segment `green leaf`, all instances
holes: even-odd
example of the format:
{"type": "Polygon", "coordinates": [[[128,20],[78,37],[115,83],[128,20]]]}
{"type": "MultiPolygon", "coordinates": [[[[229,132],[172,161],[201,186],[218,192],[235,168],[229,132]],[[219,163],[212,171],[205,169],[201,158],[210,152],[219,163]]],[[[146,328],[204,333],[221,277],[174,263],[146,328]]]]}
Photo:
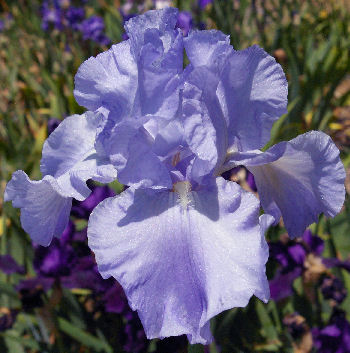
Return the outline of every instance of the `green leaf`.
{"type": "Polygon", "coordinates": [[[58,325],[60,329],[66,334],[84,345],[93,349],[97,352],[102,352],[113,353],[113,349],[109,345],[108,343],[103,341],[75,326],[63,318],[58,318],[58,325]]]}
{"type": "Polygon", "coordinates": [[[204,346],[199,344],[195,344],[197,345],[189,345],[188,348],[188,353],[204,353],[204,346]]]}
{"type": "Polygon", "coordinates": [[[5,294],[15,299],[18,299],[18,294],[11,284],[6,282],[0,281],[0,294],[5,294]]]}
{"type": "Polygon", "coordinates": [[[8,346],[12,347],[15,349],[19,349],[18,351],[14,351],[15,353],[24,352],[23,347],[32,348],[30,349],[39,350],[40,346],[37,341],[32,338],[25,337],[20,337],[19,333],[14,330],[9,330],[4,333],[1,335],[5,338],[5,342],[6,342],[8,346]]]}
{"type": "Polygon", "coordinates": [[[262,302],[257,300],[256,303],[256,309],[261,325],[261,334],[269,341],[277,341],[278,334],[277,333],[276,328],[269,315],[267,311],[267,305],[262,303],[262,302]]]}

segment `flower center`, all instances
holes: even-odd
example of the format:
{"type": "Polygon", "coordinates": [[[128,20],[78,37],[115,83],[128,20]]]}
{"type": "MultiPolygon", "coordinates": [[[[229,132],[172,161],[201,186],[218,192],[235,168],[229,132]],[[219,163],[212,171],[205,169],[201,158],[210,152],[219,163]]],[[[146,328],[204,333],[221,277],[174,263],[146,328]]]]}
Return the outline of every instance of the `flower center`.
{"type": "Polygon", "coordinates": [[[177,182],[173,184],[173,191],[177,193],[179,202],[183,208],[187,208],[187,207],[191,202],[192,201],[191,194],[191,186],[190,182],[186,181],[180,181],[182,182],[177,182]]]}

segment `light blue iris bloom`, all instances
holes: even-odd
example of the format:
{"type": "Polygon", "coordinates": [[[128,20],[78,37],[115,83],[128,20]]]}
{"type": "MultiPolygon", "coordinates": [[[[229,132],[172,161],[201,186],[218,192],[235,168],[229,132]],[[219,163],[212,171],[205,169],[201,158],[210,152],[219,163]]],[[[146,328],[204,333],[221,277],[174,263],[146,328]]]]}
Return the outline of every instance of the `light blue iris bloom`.
{"type": "Polygon", "coordinates": [[[68,221],[72,197],[82,201],[91,193],[85,184],[88,179],[109,182],[115,179],[130,187],[119,195],[101,202],[91,214],[88,229],[89,246],[95,254],[99,270],[104,278],[112,276],[121,282],[133,310],[137,310],[148,338],[187,334],[191,343],[209,343],[212,338],[209,326],[210,318],[227,309],[246,306],[251,296],[255,295],[266,302],[270,295],[265,272],[268,250],[264,235],[267,228],[282,217],[290,236],[298,236],[323,212],[329,217],[338,213],[344,201],[344,169],[339,158],[339,152],[327,134],[314,131],[274,146],[265,152],[259,150],[268,142],[272,125],[287,109],[287,83],[282,69],[272,57],[256,46],[237,52],[230,46],[228,37],[218,31],[199,31],[190,33],[185,39],[176,28],[177,10],[172,7],[158,11],[151,11],[127,21],[126,28],[129,39],[84,62],[75,76],[75,96],[79,104],[91,110],[82,115],[69,117],[51,134],[44,145],[41,169],[44,176],[41,181],[30,181],[24,172],[18,170],[7,185],[5,198],[21,209],[21,224],[36,243],[48,246],[54,236],[60,236],[68,221]],[[259,217],[260,204],[256,197],[220,177],[223,172],[237,165],[244,165],[254,174],[262,206],[267,214],[259,217]],[[185,48],[190,63],[183,71],[183,52],[185,48]]]}

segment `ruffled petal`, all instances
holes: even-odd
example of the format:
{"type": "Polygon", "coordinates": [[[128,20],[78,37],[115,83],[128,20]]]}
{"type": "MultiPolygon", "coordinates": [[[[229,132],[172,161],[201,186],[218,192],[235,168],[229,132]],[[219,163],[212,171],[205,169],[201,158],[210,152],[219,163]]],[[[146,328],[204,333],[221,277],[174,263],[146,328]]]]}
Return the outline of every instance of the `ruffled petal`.
{"type": "Polygon", "coordinates": [[[226,35],[220,31],[214,30],[204,30],[200,31],[192,31],[184,40],[184,44],[187,56],[190,62],[193,67],[205,66],[217,74],[221,71],[224,66],[227,56],[233,52],[233,48],[230,44],[230,39],[228,35],[226,35]]]}
{"type": "Polygon", "coordinates": [[[62,196],[59,191],[60,187],[57,184],[56,180],[51,176],[45,176],[41,181],[31,181],[24,171],[17,171],[12,176],[12,178],[7,185],[5,191],[5,201],[12,201],[13,207],[21,208],[21,223],[23,228],[30,236],[34,242],[44,246],[48,246],[54,236],[60,236],[68,224],[70,211],[72,202],[72,198],[62,196]]]}
{"type": "Polygon", "coordinates": [[[269,55],[263,50],[256,45],[241,51],[234,51],[226,60],[226,64],[220,75],[220,81],[217,92],[228,126],[229,146],[233,146],[242,151],[246,151],[263,147],[270,140],[270,131],[274,122],[282,115],[286,113],[287,103],[288,85],[283,71],[280,65],[269,55]]]}
{"type": "Polygon", "coordinates": [[[251,296],[255,294],[265,301],[269,298],[269,290],[265,273],[265,266],[268,256],[267,246],[262,233],[270,222],[265,218],[261,219],[262,227],[259,226],[259,208],[257,199],[252,195],[243,191],[237,184],[218,178],[216,183],[210,188],[191,192],[187,182],[174,186],[175,192],[146,189],[135,190],[130,188],[117,197],[107,199],[98,205],[90,217],[88,231],[89,245],[95,254],[100,273],[105,278],[112,276],[120,282],[124,289],[133,310],[137,310],[148,338],[163,337],[186,334],[192,343],[208,343],[211,339],[209,319],[228,308],[246,306],[251,296]]]}
{"type": "Polygon", "coordinates": [[[95,110],[102,107],[112,111],[119,120],[142,115],[151,114],[172,118],[176,112],[179,99],[178,94],[183,62],[183,45],[182,34],[175,28],[177,17],[177,9],[167,8],[159,11],[149,11],[142,15],[130,19],[125,26],[130,39],[113,46],[106,52],[90,58],[81,65],[75,78],[75,95],[77,102],[91,110],[95,110]]]}
{"type": "Polygon", "coordinates": [[[13,206],[21,209],[21,221],[23,229],[29,234],[34,242],[45,246],[49,245],[54,236],[60,236],[64,230],[68,222],[73,197],[81,201],[87,198],[91,192],[85,183],[89,179],[104,182],[110,182],[116,178],[116,170],[105,156],[98,155],[94,147],[96,137],[103,114],[88,112],[82,115],[74,115],[67,118],[60,124],[44,143],[41,164],[41,168],[44,178],[39,181],[31,181],[23,171],[18,171],[14,173],[6,188],[5,195],[5,201],[13,200],[13,206]]]}
{"type": "Polygon", "coordinates": [[[231,156],[231,162],[237,165],[244,165],[253,173],[256,183],[262,206],[267,213],[272,213],[277,223],[281,214],[285,225],[290,236],[294,238],[302,235],[307,226],[318,220],[318,215],[322,213],[329,217],[334,217],[340,210],[344,202],[345,194],[344,182],[345,178],[345,171],[339,156],[339,151],[329,136],[321,132],[311,131],[288,142],[280,142],[263,153],[259,151],[243,153],[236,153],[231,156]]]}
{"type": "MultiPolygon", "coordinates": [[[[282,68],[273,58],[256,45],[242,51],[235,51],[229,43],[229,37],[217,30],[192,32],[184,41],[186,52],[191,64],[186,68],[186,72],[198,71],[201,75],[191,73],[191,82],[196,84],[204,91],[215,89],[217,98],[228,128],[228,147],[234,147],[242,151],[263,147],[268,141],[270,137],[270,132],[273,122],[286,112],[288,87],[282,68]],[[208,74],[202,75],[204,68],[216,77],[216,83],[213,79],[208,86],[208,74]],[[202,72],[197,70],[201,68],[202,72]]],[[[211,115],[211,119],[220,119],[219,114],[211,115]]],[[[206,102],[209,110],[213,102],[206,102]]]]}
{"type": "Polygon", "coordinates": [[[210,117],[210,114],[206,106],[201,98],[197,98],[198,90],[195,86],[187,82],[184,86],[182,101],[182,122],[184,129],[184,137],[190,149],[196,156],[196,160],[192,169],[192,178],[200,182],[200,177],[210,174],[213,172],[220,158],[217,145],[221,142],[220,137],[222,136],[217,136],[217,132],[210,117]]]}
{"type": "Polygon", "coordinates": [[[177,110],[179,99],[179,86],[181,83],[181,75],[183,68],[183,37],[180,31],[175,29],[177,20],[178,10],[174,8],[167,8],[157,11],[149,11],[142,15],[132,18],[125,24],[125,28],[130,39],[132,50],[137,62],[139,72],[138,89],[142,115],[149,114],[172,118],[177,110]]]}
{"type": "Polygon", "coordinates": [[[84,200],[92,192],[86,185],[87,179],[92,179],[102,182],[112,182],[116,177],[116,170],[110,163],[107,157],[97,154],[95,147],[95,141],[99,126],[104,119],[103,114],[99,113],[87,112],[82,115],[74,115],[67,118],[60,124],[44,143],[41,164],[41,170],[44,176],[49,175],[53,176],[57,181],[62,196],[73,197],[79,200],[84,200]]]}
{"type": "Polygon", "coordinates": [[[139,128],[129,121],[118,124],[111,129],[107,126],[98,137],[99,150],[108,155],[111,162],[118,172],[118,180],[123,184],[136,187],[154,187],[159,188],[163,187],[168,188],[172,187],[170,176],[167,167],[163,164],[154,151],[154,139],[143,127],[139,128]]]}
{"type": "Polygon", "coordinates": [[[129,156],[123,169],[118,173],[118,180],[122,183],[128,185],[132,185],[135,187],[144,187],[167,188],[171,189],[172,184],[169,172],[167,168],[153,151],[152,148],[152,144],[147,141],[142,132],[140,132],[130,139],[128,151],[129,156]]]}
{"type": "Polygon", "coordinates": [[[204,66],[199,67],[189,68],[185,74],[186,78],[183,91],[182,104],[183,115],[186,140],[191,149],[198,155],[198,159],[206,162],[209,170],[214,169],[213,174],[217,174],[217,170],[224,162],[228,145],[227,127],[218,98],[216,94],[216,90],[218,83],[218,79],[217,75],[204,66]]]}
{"type": "MultiPolygon", "coordinates": [[[[174,62],[172,63],[174,68],[181,70],[182,68],[182,58],[175,58],[176,51],[173,51],[174,47],[173,46],[175,40],[179,35],[182,36],[179,30],[175,30],[178,14],[178,10],[175,8],[170,7],[160,10],[153,10],[132,18],[125,23],[125,29],[129,38],[130,38],[133,50],[136,56],[139,56],[144,49],[144,47],[151,43],[150,48],[153,48],[155,58],[161,54],[166,56],[162,56],[162,59],[168,59],[168,56],[173,56],[174,62]],[[156,49],[159,49],[158,53],[156,49]]],[[[147,57],[146,60],[152,59],[151,57],[147,57]]]]}
{"type": "Polygon", "coordinates": [[[96,110],[102,106],[114,112],[120,117],[129,114],[137,97],[137,81],[138,77],[137,64],[131,52],[130,41],[128,40],[112,46],[109,50],[94,57],[91,57],[80,66],[75,77],[75,86],[74,95],[78,103],[90,110],[96,110]]]}

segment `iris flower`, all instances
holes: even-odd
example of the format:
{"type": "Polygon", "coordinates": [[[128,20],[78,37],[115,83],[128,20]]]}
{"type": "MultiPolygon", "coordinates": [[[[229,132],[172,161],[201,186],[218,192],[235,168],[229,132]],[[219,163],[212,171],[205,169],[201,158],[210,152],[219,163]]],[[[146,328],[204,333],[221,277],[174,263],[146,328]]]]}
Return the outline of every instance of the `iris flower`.
{"type": "Polygon", "coordinates": [[[191,343],[207,343],[211,341],[209,319],[228,308],[246,306],[253,294],[266,302],[270,295],[265,272],[268,250],[264,235],[266,229],[282,215],[290,235],[295,237],[322,212],[332,216],[340,210],[344,197],[344,170],[339,158],[339,153],[329,137],[319,131],[302,135],[291,141],[276,145],[266,152],[259,151],[269,139],[272,124],[287,110],[287,83],[282,69],[272,57],[256,46],[237,52],[229,45],[229,37],[218,31],[193,31],[185,38],[176,26],[178,13],[173,7],[157,11],[151,11],[129,20],[125,26],[129,39],[84,62],[75,76],[75,96],[78,103],[90,110],[83,115],[66,118],[50,136],[44,146],[41,167],[44,177],[41,181],[30,181],[23,171],[15,172],[7,187],[5,198],[21,209],[22,226],[36,242],[48,246],[53,236],[59,236],[68,220],[72,197],[82,200],[90,193],[85,182],[90,179],[106,182],[116,179],[130,187],[119,195],[102,201],[91,214],[88,227],[89,246],[95,254],[100,273],[104,278],[113,277],[122,285],[132,309],[137,310],[148,338],[187,335],[191,343]],[[259,217],[260,203],[254,195],[243,190],[234,182],[225,181],[220,175],[236,165],[244,165],[254,174],[261,202],[266,214],[259,217]],[[183,52],[185,48],[190,64],[183,70],[183,52]]]}

